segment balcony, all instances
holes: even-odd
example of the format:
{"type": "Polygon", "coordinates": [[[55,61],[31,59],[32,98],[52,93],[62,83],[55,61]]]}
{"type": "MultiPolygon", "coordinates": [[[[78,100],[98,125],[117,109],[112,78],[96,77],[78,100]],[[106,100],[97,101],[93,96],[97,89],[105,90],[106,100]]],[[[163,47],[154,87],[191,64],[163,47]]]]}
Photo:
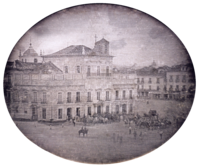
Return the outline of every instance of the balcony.
{"type": "Polygon", "coordinates": [[[93,77],[110,77],[111,75],[111,73],[87,73],[87,76],[88,78],[93,77]]]}

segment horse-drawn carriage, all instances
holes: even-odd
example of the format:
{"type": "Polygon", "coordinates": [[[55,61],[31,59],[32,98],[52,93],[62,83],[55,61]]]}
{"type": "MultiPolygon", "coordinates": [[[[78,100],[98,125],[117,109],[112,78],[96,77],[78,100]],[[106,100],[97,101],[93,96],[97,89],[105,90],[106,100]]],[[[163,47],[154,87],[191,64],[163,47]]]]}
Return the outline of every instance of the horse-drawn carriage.
{"type": "MultiPolygon", "coordinates": [[[[159,116],[156,110],[150,110],[148,114],[146,113],[145,112],[143,116],[139,116],[137,113],[136,115],[132,117],[132,119],[135,123],[137,127],[142,128],[150,129],[155,130],[153,129],[163,128],[163,129],[168,127],[171,126],[171,120],[170,122],[167,118],[159,119],[159,116]]],[[[127,118],[126,117],[125,124],[126,124],[128,120],[129,121],[129,123],[131,118],[129,116],[129,118],[127,121],[127,118]]]]}

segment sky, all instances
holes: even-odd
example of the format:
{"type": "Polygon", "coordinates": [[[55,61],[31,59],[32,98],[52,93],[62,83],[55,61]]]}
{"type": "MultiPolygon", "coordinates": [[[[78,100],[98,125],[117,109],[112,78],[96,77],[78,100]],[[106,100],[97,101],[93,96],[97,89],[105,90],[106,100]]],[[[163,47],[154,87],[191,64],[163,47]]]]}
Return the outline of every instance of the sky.
{"type": "Polygon", "coordinates": [[[153,60],[160,66],[166,65],[170,66],[178,64],[188,59],[188,55],[187,51],[180,41],[169,28],[154,18],[144,13],[137,10],[125,7],[113,5],[101,5],[87,5],[74,7],[62,10],[43,19],[27,31],[15,46],[10,56],[9,60],[12,61],[18,59],[19,51],[20,49],[22,53],[29,47],[30,39],[33,47],[39,55],[41,49],[46,54],[50,54],[58,51],[71,45],[84,45],[93,49],[95,41],[95,35],[97,36],[97,40],[104,38],[110,42],[110,54],[114,56],[113,63],[117,65],[128,66],[136,64],[139,66],[147,66],[151,64],[153,60]]]}

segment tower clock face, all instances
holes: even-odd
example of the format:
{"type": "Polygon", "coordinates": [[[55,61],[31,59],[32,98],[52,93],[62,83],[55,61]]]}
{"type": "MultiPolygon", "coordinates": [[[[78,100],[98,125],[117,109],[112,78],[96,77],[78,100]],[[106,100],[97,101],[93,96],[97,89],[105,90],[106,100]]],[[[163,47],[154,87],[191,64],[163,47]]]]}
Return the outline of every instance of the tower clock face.
{"type": "Polygon", "coordinates": [[[9,113],[19,130],[30,140],[40,147],[60,157],[78,162],[98,164],[106,164],[126,161],[136,158],[148,153],[157,148],[170,139],[181,127],[189,114],[195,94],[195,76],[193,64],[185,47],[173,32],[161,22],[141,11],[132,8],[110,4],[88,4],[68,8],[57,12],[43,19],[30,28],[15,45],[10,55],[5,69],[4,80],[4,89],[5,99],[9,113]]]}

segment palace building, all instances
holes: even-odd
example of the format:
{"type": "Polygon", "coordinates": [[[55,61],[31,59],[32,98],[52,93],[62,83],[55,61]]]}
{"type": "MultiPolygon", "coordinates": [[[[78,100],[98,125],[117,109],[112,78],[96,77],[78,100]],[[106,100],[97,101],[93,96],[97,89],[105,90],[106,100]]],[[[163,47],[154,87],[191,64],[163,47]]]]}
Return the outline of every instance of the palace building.
{"type": "Polygon", "coordinates": [[[94,114],[102,114],[106,112],[120,114],[126,114],[135,112],[135,102],[138,100],[155,99],[174,100],[183,98],[186,99],[193,99],[195,91],[195,79],[194,70],[192,64],[185,64],[168,67],[169,66],[157,67],[155,60],[151,66],[142,68],[137,70],[129,70],[125,71],[116,69],[113,65],[113,56],[109,54],[109,42],[103,38],[99,41],[95,42],[94,48],[92,49],[83,45],[73,45],[49,55],[38,55],[31,45],[24,53],[19,55],[19,59],[14,62],[8,62],[6,67],[4,79],[4,90],[7,107],[13,118],[50,121],[62,121],[74,117],[90,116],[94,114]]]}
{"type": "Polygon", "coordinates": [[[114,56],[109,55],[109,42],[103,38],[99,41],[95,42],[95,45],[93,49],[87,47],[83,45],[73,45],[52,54],[38,56],[31,45],[24,53],[25,54],[19,56],[19,59],[14,62],[12,67],[7,66],[4,81],[5,97],[8,108],[13,118],[20,118],[24,119],[54,121],[65,120],[72,117],[81,117],[91,115],[95,113],[100,114],[107,112],[112,113],[129,113],[134,111],[135,97],[137,94],[136,77],[135,73],[127,73],[113,72],[113,60],[114,56]]]}

